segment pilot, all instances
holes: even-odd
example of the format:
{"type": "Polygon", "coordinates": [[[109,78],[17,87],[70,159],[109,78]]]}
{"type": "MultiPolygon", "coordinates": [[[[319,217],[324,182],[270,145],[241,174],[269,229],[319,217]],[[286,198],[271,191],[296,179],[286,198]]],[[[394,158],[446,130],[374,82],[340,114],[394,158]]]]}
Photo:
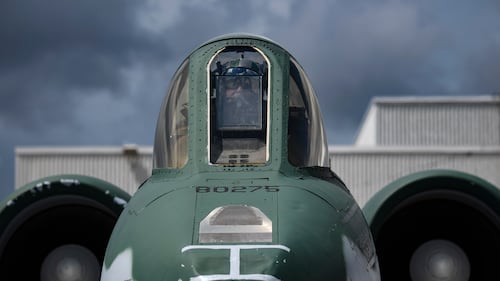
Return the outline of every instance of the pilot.
{"type": "Polygon", "coordinates": [[[226,124],[230,124],[233,126],[239,126],[250,127],[258,125],[261,119],[261,106],[262,108],[259,78],[261,77],[259,68],[255,62],[245,59],[241,59],[236,61],[230,62],[228,67],[220,77],[222,97],[223,116],[226,124]]]}
{"type": "Polygon", "coordinates": [[[250,78],[246,77],[242,77],[234,76],[236,77],[231,77],[224,79],[224,97],[226,102],[234,104],[235,109],[240,109],[244,106],[250,106],[255,103],[251,102],[252,98],[255,99],[258,95],[252,91],[251,83],[250,78]]]}

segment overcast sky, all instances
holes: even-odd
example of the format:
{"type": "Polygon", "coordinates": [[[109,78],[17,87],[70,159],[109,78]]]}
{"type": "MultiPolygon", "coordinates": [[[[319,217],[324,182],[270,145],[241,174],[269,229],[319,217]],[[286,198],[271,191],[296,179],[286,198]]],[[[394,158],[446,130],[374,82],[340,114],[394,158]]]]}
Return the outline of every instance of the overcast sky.
{"type": "Polygon", "coordinates": [[[249,32],[269,37],[289,50],[306,70],[319,98],[330,144],[351,144],[370,101],[373,96],[400,96],[487,95],[500,92],[500,0],[434,0],[408,1],[387,0],[304,1],[266,0],[248,1],[182,0],[154,1],[94,0],[76,1],[54,0],[1,0],[0,5],[0,199],[14,189],[14,150],[15,146],[40,145],[121,145],[125,143],[152,145],[155,125],[160,105],[173,73],[185,57],[200,44],[218,35],[235,32],[249,32]]]}

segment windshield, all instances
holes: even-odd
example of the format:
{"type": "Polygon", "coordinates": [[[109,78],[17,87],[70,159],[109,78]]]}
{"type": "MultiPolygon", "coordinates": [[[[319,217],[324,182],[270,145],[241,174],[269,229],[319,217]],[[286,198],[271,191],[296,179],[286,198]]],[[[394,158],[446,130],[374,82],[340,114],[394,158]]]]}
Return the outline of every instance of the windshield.
{"type": "Polygon", "coordinates": [[[187,163],[188,155],[188,82],[189,62],[186,58],[173,77],[165,99],[162,104],[158,120],[155,137],[153,160],[153,168],[181,168],[187,163]]]}
{"type": "Polygon", "coordinates": [[[267,73],[267,62],[263,55],[252,47],[240,47],[226,47],[214,56],[210,64],[210,94],[209,98],[210,110],[210,120],[209,124],[210,138],[209,149],[211,164],[238,165],[265,164],[268,158],[267,139],[267,73]]]}
{"type": "Polygon", "coordinates": [[[314,91],[302,67],[291,56],[290,61],[290,82],[288,136],[288,149],[289,161],[292,165],[300,167],[311,167],[315,166],[326,167],[330,167],[329,160],[328,148],[321,115],[314,91]]]}
{"type": "Polygon", "coordinates": [[[246,75],[242,76],[216,76],[217,91],[219,95],[217,102],[218,115],[217,116],[217,129],[222,131],[236,131],[261,130],[263,125],[262,122],[262,77],[255,75],[251,76],[246,75]]]}

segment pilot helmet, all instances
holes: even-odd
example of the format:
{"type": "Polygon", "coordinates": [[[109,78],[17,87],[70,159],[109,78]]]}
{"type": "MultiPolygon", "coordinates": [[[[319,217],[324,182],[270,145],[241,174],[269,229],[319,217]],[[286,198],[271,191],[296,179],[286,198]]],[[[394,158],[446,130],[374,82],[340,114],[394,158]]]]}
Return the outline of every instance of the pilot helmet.
{"type": "Polygon", "coordinates": [[[241,58],[225,62],[224,65],[217,61],[217,67],[216,74],[223,77],[219,82],[223,81],[220,89],[234,89],[240,86],[244,89],[248,89],[252,88],[252,84],[250,81],[250,77],[264,77],[265,72],[266,68],[265,63],[258,63],[253,60],[244,58],[242,54],[241,58]],[[231,78],[232,75],[235,78],[231,78]]]}
{"type": "Polygon", "coordinates": [[[255,62],[248,59],[241,58],[243,59],[234,60],[227,63],[224,70],[223,75],[251,75],[253,76],[262,75],[262,67],[258,64],[255,62]]]}

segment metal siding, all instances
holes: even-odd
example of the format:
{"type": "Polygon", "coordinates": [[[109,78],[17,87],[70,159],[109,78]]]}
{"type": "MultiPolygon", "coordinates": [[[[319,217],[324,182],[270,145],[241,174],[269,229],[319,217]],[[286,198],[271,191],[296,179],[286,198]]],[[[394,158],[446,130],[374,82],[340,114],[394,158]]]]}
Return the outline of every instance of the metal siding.
{"type": "Polygon", "coordinates": [[[15,177],[16,187],[19,187],[36,179],[51,175],[66,174],[78,174],[92,176],[112,183],[122,188],[127,192],[132,194],[136,191],[138,186],[150,175],[152,168],[152,157],[151,153],[142,153],[135,155],[126,155],[118,153],[94,153],[82,152],[80,153],[68,151],[64,153],[55,149],[52,154],[50,151],[42,153],[16,153],[16,173],[15,177]]]}
{"type": "MultiPolygon", "coordinates": [[[[445,101],[441,98],[422,101],[422,99],[407,99],[401,100],[381,99],[373,103],[377,108],[373,125],[376,129],[374,137],[378,145],[368,149],[355,146],[345,148],[331,147],[330,151],[332,170],[338,174],[347,185],[361,206],[377,191],[397,178],[422,170],[440,168],[460,170],[481,177],[500,187],[500,103],[498,98],[487,97],[478,99],[452,100],[445,101]]],[[[44,176],[69,173],[93,176],[115,184],[132,194],[152,170],[152,147],[142,147],[136,150],[134,146],[105,148],[77,147],[72,149],[62,148],[26,148],[16,149],[16,188],[44,176]]]]}
{"type": "MultiPolygon", "coordinates": [[[[440,168],[453,169],[470,173],[483,178],[500,187],[500,147],[494,147],[486,150],[480,147],[470,149],[458,148],[439,149],[419,148],[394,149],[388,148],[375,148],[367,150],[354,147],[342,148],[331,147],[330,151],[332,170],[339,175],[346,184],[360,205],[363,206],[370,197],[383,187],[398,178],[417,171],[440,168]]],[[[114,184],[133,194],[145,178],[150,175],[152,168],[152,152],[130,155],[103,153],[93,153],[83,152],[79,154],[70,152],[64,153],[26,153],[16,154],[16,186],[18,187],[32,181],[49,175],[64,174],[80,174],[96,177],[114,184]]]]}
{"type": "Polygon", "coordinates": [[[346,184],[360,205],[363,206],[369,198],[382,188],[391,182],[403,176],[419,171],[430,169],[451,169],[466,172],[481,177],[495,185],[500,187],[500,173],[498,173],[500,166],[500,148],[493,149],[488,154],[480,151],[465,151],[460,149],[455,152],[446,151],[442,152],[435,150],[431,151],[423,149],[421,150],[392,152],[382,151],[362,151],[356,150],[336,152],[334,147],[331,153],[332,165],[332,169],[346,184]]]}
{"type": "Polygon", "coordinates": [[[439,145],[446,146],[450,145],[454,146],[475,145],[483,146],[500,145],[500,108],[498,103],[383,103],[375,105],[379,108],[378,114],[377,135],[377,144],[385,146],[434,146],[439,145]]]}

